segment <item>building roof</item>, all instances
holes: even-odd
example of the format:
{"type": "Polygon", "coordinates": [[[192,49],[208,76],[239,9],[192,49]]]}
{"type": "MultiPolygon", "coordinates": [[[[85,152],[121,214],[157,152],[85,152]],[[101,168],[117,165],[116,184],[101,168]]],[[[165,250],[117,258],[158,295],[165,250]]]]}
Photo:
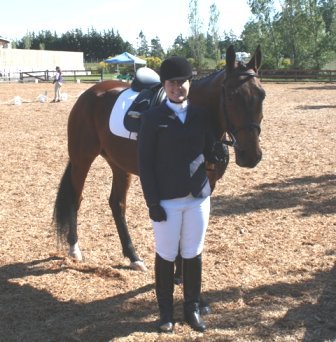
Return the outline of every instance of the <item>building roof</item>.
{"type": "Polygon", "coordinates": [[[10,43],[10,41],[6,39],[5,39],[0,36],[0,42],[10,43]]]}

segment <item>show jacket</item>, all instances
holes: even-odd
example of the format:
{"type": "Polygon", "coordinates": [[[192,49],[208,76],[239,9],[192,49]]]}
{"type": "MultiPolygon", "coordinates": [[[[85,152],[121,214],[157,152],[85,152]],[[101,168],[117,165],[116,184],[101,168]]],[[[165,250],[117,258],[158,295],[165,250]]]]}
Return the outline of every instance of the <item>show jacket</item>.
{"type": "Polygon", "coordinates": [[[210,155],[210,151],[215,139],[211,126],[211,122],[209,118],[210,113],[203,109],[189,105],[187,111],[186,119],[183,124],[173,111],[166,104],[165,100],[161,105],[154,107],[143,114],[141,128],[138,136],[139,148],[138,152],[139,174],[142,187],[147,206],[159,204],[161,199],[170,199],[184,197],[191,194],[195,197],[204,197],[209,196],[211,192],[208,179],[206,173],[204,160],[210,155]]]}

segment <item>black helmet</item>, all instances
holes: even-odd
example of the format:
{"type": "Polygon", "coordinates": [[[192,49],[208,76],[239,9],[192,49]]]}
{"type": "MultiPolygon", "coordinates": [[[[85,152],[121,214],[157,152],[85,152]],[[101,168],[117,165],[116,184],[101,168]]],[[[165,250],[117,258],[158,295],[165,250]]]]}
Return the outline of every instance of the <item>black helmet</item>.
{"type": "Polygon", "coordinates": [[[167,80],[184,80],[191,79],[192,77],[192,67],[190,63],[188,62],[186,58],[177,56],[173,56],[163,61],[160,67],[160,79],[162,83],[167,80]]]}

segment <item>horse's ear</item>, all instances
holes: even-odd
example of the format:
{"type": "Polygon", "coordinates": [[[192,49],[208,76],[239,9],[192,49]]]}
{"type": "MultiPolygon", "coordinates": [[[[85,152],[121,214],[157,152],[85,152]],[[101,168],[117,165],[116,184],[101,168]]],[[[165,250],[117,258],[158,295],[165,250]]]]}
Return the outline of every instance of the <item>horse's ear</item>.
{"type": "Polygon", "coordinates": [[[236,57],[235,51],[233,45],[231,45],[227,48],[226,55],[226,69],[229,70],[229,71],[234,69],[236,57]]]}
{"type": "Polygon", "coordinates": [[[262,56],[261,52],[261,48],[260,45],[258,45],[253,56],[249,62],[248,61],[247,68],[250,69],[254,69],[254,70],[256,73],[259,69],[261,65],[262,56]]]}

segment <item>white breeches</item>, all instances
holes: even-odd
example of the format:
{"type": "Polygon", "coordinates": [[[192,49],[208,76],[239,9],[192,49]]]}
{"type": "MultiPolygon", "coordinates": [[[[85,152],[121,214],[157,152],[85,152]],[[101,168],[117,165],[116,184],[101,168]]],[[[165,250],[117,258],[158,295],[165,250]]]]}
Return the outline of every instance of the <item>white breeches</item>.
{"type": "Polygon", "coordinates": [[[58,82],[55,82],[54,86],[55,90],[55,100],[61,100],[61,86],[63,85],[58,82]]]}
{"type": "Polygon", "coordinates": [[[202,198],[195,198],[190,195],[188,197],[160,201],[161,206],[165,209],[167,216],[167,221],[157,222],[152,221],[156,246],[156,251],[163,259],[174,262],[180,248],[181,257],[187,259],[193,258],[201,253],[203,249],[206,231],[208,225],[210,209],[210,197],[202,198]]]}

